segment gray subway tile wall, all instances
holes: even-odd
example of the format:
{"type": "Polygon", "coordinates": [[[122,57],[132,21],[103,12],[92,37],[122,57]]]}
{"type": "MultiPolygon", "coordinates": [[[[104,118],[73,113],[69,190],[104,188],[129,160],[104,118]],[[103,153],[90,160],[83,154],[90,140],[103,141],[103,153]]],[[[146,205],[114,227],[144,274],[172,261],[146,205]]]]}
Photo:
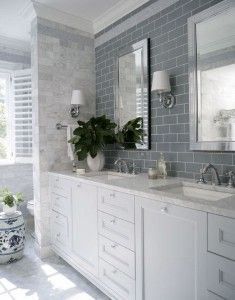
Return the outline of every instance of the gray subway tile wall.
{"type": "MultiPolygon", "coordinates": [[[[189,113],[188,58],[187,27],[187,18],[222,1],[220,0],[180,0],[161,11],[157,11],[156,14],[150,13],[150,17],[136,25],[134,17],[135,12],[125,17],[123,22],[129,21],[129,25],[133,21],[133,26],[125,31],[118,35],[115,26],[122,26],[120,21],[115,23],[96,35],[95,47],[96,67],[96,111],[97,115],[106,114],[109,118],[114,118],[114,68],[115,58],[119,49],[143,39],[150,38],[150,64],[151,78],[154,71],[163,69],[167,69],[171,79],[172,91],[176,98],[176,105],[171,111],[161,107],[156,94],[151,94],[151,150],[147,151],[127,151],[114,149],[111,145],[105,150],[106,160],[106,167],[112,168],[115,160],[119,157],[129,160],[134,160],[138,167],[143,171],[150,167],[154,167],[157,159],[159,158],[160,152],[163,152],[167,161],[168,174],[171,176],[180,176],[190,178],[197,178],[203,165],[208,162],[212,162],[218,169],[221,176],[226,181],[225,173],[230,169],[235,170],[235,154],[231,153],[193,152],[189,150],[189,113]],[[111,39],[107,40],[107,34],[112,35],[111,39]],[[102,35],[106,35],[101,44],[102,35]]],[[[149,1],[149,7],[155,3],[159,1],[149,1]]],[[[146,12],[147,4],[141,8],[146,12]]],[[[138,8],[137,12],[138,14],[142,11],[138,8]]]]}

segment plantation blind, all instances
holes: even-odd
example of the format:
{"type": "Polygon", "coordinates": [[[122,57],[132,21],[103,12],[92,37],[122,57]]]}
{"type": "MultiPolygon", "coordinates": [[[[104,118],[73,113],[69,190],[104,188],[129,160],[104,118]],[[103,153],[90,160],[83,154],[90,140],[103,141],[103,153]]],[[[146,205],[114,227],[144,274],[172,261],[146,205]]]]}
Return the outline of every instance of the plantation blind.
{"type": "Polygon", "coordinates": [[[14,108],[13,106],[14,120],[13,130],[14,134],[14,149],[15,161],[23,163],[32,162],[32,96],[31,92],[32,88],[31,77],[31,69],[27,69],[23,70],[14,71],[14,75],[12,80],[13,88],[14,108]]]}

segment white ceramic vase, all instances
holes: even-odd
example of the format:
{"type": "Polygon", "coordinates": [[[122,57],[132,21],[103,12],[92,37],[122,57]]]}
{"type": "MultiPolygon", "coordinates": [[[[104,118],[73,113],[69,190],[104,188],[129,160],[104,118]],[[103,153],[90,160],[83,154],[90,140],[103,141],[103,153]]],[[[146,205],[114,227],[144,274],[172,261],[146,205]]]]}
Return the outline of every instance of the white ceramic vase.
{"type": "Polygon", "coordinates": [[[87,162],[89,169],[92,171],[96,171],[94,172],[100,171],[104,168],[105,158],[103,152],[99,151],[96,156],[95,158],[92,158],[89,154],[87,158],[87,162]]]}
{"type": "Polygon", "coordinates": [[[11,207],[10,207],[7,205],[3,203],[3,211],[6,215],[10,215],[15,213],[17,210],[17,206],[15,205],[11,207]]]}

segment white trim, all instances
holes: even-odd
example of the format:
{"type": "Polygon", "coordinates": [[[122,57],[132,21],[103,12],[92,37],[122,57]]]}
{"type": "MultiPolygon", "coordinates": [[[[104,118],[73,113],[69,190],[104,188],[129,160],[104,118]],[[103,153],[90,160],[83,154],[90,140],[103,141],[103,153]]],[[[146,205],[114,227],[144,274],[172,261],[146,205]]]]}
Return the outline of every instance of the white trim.
{"type": "Polygon", "coordinates": [[[140,11],[133,15],[131,15],[125,20],[119,24],[107,31],[102,34],[95,39],[95,47],[97,47],[117,36],[131,28],[136,25],[153,16],[161,11],[167,7],[168,7],[177,2],[179,0],[159,0],[154,2],[140,11]]]}
{"type": "Polygon", "coordinates": [[[42,4],[38,2],[34,1],[33,6],[37,16],[38,17],[42,18],[59,23],[91,34],[92,34],[93,37],[93,24],[90,20],[70,14],[61,11],[46,5],[42,4]]]}
{"type": "Polygon", "coordinates": [[[8,47],[12,49],[18,50],[26,52],[30,52],[30,42],[25,42],[27,41],[11,38],[10,38],[6,36],[1,35],[0,38],[0,44],[6,47],[8,47]]]}
{"type": "Polygon", "coordinates": [[[115,22],[144,4],[150,1],[148,0],[121,0],[116,4],[109,9],[104,12],[104,13],[94,20],[93,25],[95,34],[99,32],[115,22]]]}

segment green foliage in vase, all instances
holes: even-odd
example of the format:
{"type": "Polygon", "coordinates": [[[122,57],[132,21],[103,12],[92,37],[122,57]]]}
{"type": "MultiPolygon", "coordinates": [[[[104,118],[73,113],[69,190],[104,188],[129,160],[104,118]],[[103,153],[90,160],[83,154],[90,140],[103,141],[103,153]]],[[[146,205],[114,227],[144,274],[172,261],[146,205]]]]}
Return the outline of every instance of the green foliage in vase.
{"type": "Polygon", "coordinates": [[[138,117],[127,122],[116,134],[116,139],[117,143],[127,150],[132,149],[136,149],[136,144],[142,144],[143,142],[144,131],[143,128],[143,119],[142,117],[138,117]]]}
{"type": "Polygon", "coordinates": [[[4,204],[9,206],[10,207],[14,207],[12,206],[19,204],[17,203],[23,202],[23,197],[22,193],[18,193],[14,194],[6,188],[5,188],[1,190],[0,191],[0,202],[4,203],[4,204]]]}
{"type": "Polygon", "coordinates": [[[103,149],[105,145],[109,144],[113,144],[115,141],[115,129],[117,125],[104,115],[99,117],[92,117],[88,122],[78,121],[79,127],[75,129],[73,133],[74,135],[72,139],[67,142],[74,144],[74,151],[80,161],[86,159],[89,153],[92,158],[96,157],[97,153],[103,149]]]}

